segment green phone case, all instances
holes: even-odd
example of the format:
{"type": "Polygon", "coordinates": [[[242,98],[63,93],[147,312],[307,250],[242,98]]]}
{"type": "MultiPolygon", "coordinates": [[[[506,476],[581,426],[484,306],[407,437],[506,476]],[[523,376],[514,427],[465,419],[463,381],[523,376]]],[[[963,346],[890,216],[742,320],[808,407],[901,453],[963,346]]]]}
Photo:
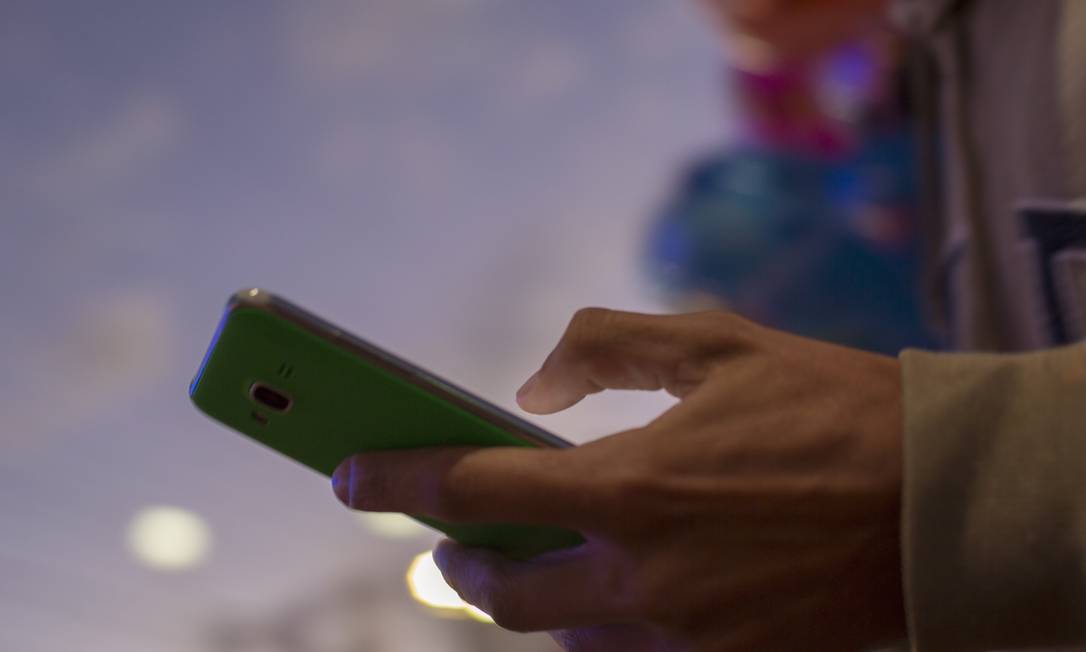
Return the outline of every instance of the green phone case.
{"type": "MultiPolygon", "coordinates": [[[[568,446],[572,445],[302,310],[282,299],[262,290],[245,290],[231,298],[203,362],[189,390],[195,406],[214,419],[329,477],[343,458],[366,451],[452,445],[489,446],[568,446]],[[260,405],[250,396],[255,383],[273,388],[293,399],[285,412],[276,412],[260,405]]],[[[451,524],[415,517],[467,545],[489,547],[521,559],[546,551],[582,543],[580,534],[556,528],[514,524],[451,524]]]]}

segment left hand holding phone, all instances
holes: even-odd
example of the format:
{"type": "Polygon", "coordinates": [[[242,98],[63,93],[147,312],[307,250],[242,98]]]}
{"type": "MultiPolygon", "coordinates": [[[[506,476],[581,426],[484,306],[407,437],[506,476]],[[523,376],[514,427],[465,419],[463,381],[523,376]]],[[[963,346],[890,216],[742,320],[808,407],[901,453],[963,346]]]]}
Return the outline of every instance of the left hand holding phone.
{"type": "Polygon", "coordinates": [[[445,540],[433,554],[447,581],[464,599],[490,614],[500,626],[517,631],[549,631],[566,650],[860,650],[905,638],[899,543],[902,420],[900,368],[896,359],[823,343],[765,328],[727,312],[657,316],[591,309],[578,312],[554,351],[517,396],[521,406],[532,413],[556,413],[603,389],[665,390],[682,400],[648,425],[570,449],[444,448],[368,453],[346,459],[333,474],[334,492],[354,509],[415,513],[453,522],[518,522],[560,526],[585,533],[584,544],[519,561],[445,540]]]}

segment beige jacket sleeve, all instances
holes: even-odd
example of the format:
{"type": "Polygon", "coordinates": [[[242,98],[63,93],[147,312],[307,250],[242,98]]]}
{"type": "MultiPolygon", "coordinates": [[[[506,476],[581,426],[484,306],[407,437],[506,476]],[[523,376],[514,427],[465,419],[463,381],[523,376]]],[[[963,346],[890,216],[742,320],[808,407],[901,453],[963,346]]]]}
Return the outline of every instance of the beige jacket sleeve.
{"type": "Polygon", "coordinates": [[[902,354],[906,409],[905,480],[903,516],[903,548],[911,640],[916,652],[960,652],[1062,646],[1086,646],[1086,343],[1077,346],[1017,355],[943,354],[909,350],[902,354]]]}

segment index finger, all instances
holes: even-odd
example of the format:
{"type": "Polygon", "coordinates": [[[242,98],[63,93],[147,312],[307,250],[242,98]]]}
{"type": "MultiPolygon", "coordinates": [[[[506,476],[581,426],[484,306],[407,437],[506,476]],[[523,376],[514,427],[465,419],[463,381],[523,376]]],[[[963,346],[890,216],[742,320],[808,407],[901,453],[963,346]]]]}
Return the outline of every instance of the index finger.
{"type": "Polygon", "coordinates": [[[338,498],[351,508],[368,511],[409,513],[451,522],[499,522],[561,526],[580,530],[592,522],[592,493],[586,482],[587,474],[577,472],[575,449],[556,450],[509,447],[480,448],[444,447],[362,453],[344,460],[333,473],[333,488],[338,498]]]}
{"type": "Polygon", "coordinates": [[[729,313],[714,311],[681,315],[654,315],[589,308],[577,312],[556,346],[540,368],[517,393],[517,400],[522,408],[532,413],[552,413],[568,408],[589,395],[608,389],[665,390],[680,399],[700,385],[713,365],[741,345],[740,334],[751,327],[751,323],[729,313]]]}

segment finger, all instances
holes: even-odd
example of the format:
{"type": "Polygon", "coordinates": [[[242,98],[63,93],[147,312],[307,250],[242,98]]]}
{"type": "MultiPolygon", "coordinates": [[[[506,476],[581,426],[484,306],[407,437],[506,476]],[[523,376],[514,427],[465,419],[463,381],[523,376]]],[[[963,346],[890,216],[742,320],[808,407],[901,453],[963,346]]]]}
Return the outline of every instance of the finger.
{"type": "Polygon", "coordinates": [[[574,629],[556,630],[549,633],[556,643],[566,652],[612,652],[616,650],[644,652],[669,652],[676,649],[674,645],[669,645],[664,636],[651,627],[628,624],[615,624],[613,625],[600,625],[574,629]]]}
{"type": "Polygon", "coordinates": [[[622,611],[624,596],[614,588],[620,583],[604,576],[611,572],[603,559],[593,554],[590,545],[567,551],[545,555],[529,561],[514,561],[486,549],[468,548],[446,539],[435,550],[432,557],[448,583],[466,601],[490,615],[499,626],[509,630],[522,632],[572,628],[619,621],[630,616],[622,611]]]}
{"type": "Polygon", "coordinates": [[[736,336],[751,324],[727,313],[713,312],[672,316],[649,315],[591,308],[578,311],[557,345],[538,372],[529,379],[517,394],[518,404],[527,411],[540,414],[556,412],[574,405],[588,395],[607,389],[665,390],[681,398],[699,385],[722,354],[734,349],[739,341],[736,336]]]}
{"type": "Polygon", "coordinates": [[[586,480],[592,475],[578,472],[577,450],[544,450],[509,447],[491,448],[470,448],[456,447],[373,452],[352,456],[339,465],[333,475],[333,488],[338,498],[351,508],[368,511],[408,513],[453,522],[499,522],[556,525],[579,530],[593,522],[593,491],[586,480]]]}

